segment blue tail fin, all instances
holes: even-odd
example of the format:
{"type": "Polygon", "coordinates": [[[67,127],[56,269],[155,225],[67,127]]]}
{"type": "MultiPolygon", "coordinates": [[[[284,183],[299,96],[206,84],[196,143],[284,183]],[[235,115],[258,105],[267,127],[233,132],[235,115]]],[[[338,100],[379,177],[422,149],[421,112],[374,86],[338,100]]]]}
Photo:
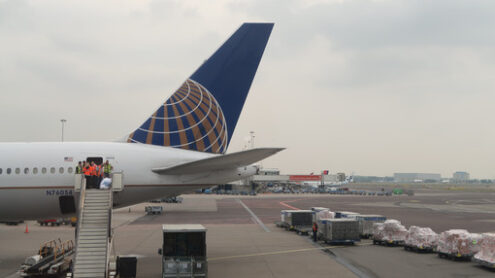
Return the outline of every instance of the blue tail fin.
{"type": "Polygon", "coordinates": [[[137,129],[127,137],[128,142],[166,146],[213,153],[224,153],[227,149],[257,69],[273,27],[273,23],[245,23],[206,61],[183,84],[156,112],[137,129]]]}

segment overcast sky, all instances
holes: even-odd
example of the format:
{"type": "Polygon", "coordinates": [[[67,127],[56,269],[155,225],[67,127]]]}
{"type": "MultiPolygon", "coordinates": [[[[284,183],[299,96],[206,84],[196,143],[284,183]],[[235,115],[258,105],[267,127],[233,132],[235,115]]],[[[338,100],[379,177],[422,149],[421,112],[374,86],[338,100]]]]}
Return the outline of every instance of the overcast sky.
{"type": "Polygon", "coordinates": [[[388,0],[234,1],[227,0],[209,1],[36,1],[0,0],[0,141],[60,141],[61,118],[67,119],[65,138],[70,141],[107,141],[122,137],[136,128],[211,54],[245,21],[275,22],[275,26],[229,148],[229,152],[242,150],[250,131],[256,131],[256,147],[287,147],[285,151],[263,162],[264,167],[276,167],[287,173],[309,173],[327,169],[333,173],[341,171],[363,175],[391,175],[395,172],[437,172],[449,178],[455,170],[464,170],[479,178],[495,178],[495,129],[492,122],[495,117],[495,1],[458,0],[412,1],[388,0]]]}

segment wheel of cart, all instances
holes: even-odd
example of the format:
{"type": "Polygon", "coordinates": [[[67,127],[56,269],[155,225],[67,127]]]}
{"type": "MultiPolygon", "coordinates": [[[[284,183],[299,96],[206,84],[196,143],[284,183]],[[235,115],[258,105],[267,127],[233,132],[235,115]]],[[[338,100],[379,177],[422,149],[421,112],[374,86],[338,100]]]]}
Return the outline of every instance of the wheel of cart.
{"type": "Polygon", "coordinates": [[[457,253],[448,253],[438,252],[438,256],[441,258],[444,258],[456,261],[467,261],[471,260],[472,256],[470,255],[464,255],[457,253]]]}
{"type": "Polygon", "coordinates": [[[478,259],[477,259],[473,257],[472,260],[474,262],[480,265],[493,271],[495,271],[495,264],[493,263],[478,259]]]}

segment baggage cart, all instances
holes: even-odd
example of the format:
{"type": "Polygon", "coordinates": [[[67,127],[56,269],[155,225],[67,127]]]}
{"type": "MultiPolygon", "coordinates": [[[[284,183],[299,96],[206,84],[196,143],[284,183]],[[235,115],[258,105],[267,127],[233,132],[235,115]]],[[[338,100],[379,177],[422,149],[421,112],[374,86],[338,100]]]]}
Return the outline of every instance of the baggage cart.
{"type": "Polygon", "coordinates": [[[146,206],[145,208],[145,212],[149,215],[163,214],[162,213],[163,211],[163,207],[161,206],[146,206]]]}
{"type": "Polygon", "coordinates": [[[206,241],[206,228],[199,224],[166,224],[162,226],[163,236],[163,247],[159,250],[159,254],[162,255],[162,278],[170,278],[187,277],[191,278],[206,277],[208,268],[207,262],[206,241]]]}
{"type": "Polygon", "coordinates": [[[399,221],[391,219],[386,221],[382,223],[373,223],[373,237],[372,237],[374,245],[382,245],[391,247],[404,246],[405,238],[408,232],[405,228],[399,221]]]}
{"type": "Polygon", "coordinates": [[[299,235],[309,235],[312,231],[312,227],[310,226],[296,226],[292,229],[299,235]]]}
{"type": "Polygon", "coordinates": [[[311,208],[313,220],[311,221],[314,222],[318,223],[318,213],[322,211],[329,211],[329,209],[328,208],[320,207],[313,207],[311,208]]]}
{"type": "Polygon", "coordinates": [[[432,247],[417,246],[404,244],[404,249],[407,251],[411,251],[419,253],[432,253],[436,250],[432,247]]]}
{"type": "Polygon", "coordinates": [[[381,245],[391,247],[395,247],[404,246],[404,240],[385,240],[373,239],[373,244],[376,245],[381,245]]]}
{"type": "Polygon", "coordinates": [[[433,252],[437,245],[438,239],[438,234],[434,232],[431,228],[427,227],[419,227],[414,225],[409,227],[408,233],[405,238],[404,247],[405,251],[411,251],[419,253],[429,253],[433,252]]]}
{"type": "Polygon", "coordinates": [[[307,227],[311,228],[312,226],[312,218],[313,220],[312,211],[310,210],[282,210],[281,213],[281,219],[284,224],[283,225],[286,230],[291,230],[291,231],[295,230],[296,227],[300,230],[307,227]]]}
{"type": "Polygon", "coordinates": [[[495,271],[495,233],[484,233],[482,235],[479,252],[478,252],[473,256],[472,261],[482,266],[490,269],[495,271]]]}
{"type": "Polygon", "coordinates": [[[358,221],[351,219],[320,219],[319,231],[321,228],[321,238],[325,243],[330,244],[353,244],[360,241],[359,226],[358,221]]]}
{"type": "Polygon", "coordinates": [[[21,277],[35,277],[51,275],[63,275],[68,271],[72,265],[72,260],[74,253],[74,245],[72,241],[63,242],[59,239],[58,241],[53,240],[42,244],[37,254],[26,258],[25,262],[21,265],[19,273],[21,277]]]}
{"type": "Polygon", "coordinates": [[[356,219],[359,223],[359,228],[360,236],[363,238],[370,238],[373,234],[373,224],[376,223],[382,223],[386,221],[386,217],[381,215],[358,215],[357,214],[356,219]]]}
{"type": "Polygon", "coordinates": [[[456,261],[470,261],[472,257],[473,256],[469,254],[453,253],[448,253],[437,251],[438,255],[438,257],[443,258],[444,258],[456,261]]]}

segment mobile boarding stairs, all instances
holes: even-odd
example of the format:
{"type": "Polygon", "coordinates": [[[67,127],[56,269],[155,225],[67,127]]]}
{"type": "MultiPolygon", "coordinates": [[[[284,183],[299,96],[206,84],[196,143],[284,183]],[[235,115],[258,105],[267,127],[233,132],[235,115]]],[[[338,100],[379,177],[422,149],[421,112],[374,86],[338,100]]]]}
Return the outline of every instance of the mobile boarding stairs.
{"type": "Polygon", "coordinates": [[[111,227],[111,223],[113,203],[113,192],[118,192],[123,190],[123,185],[122,181],[123,177],[122,173],[112,173],[112,185],[110,189],[87,189],[84,175],[80,174],[76,174],[75,181],[75,191],[79,193],[78,219],[76,231],[76,245],[72,273],[68,274],[69,277],[80,278],[110,278],[115,276],[115,269],[109,269],[110,260],[113,241],[113,232],[111,227]]]}

